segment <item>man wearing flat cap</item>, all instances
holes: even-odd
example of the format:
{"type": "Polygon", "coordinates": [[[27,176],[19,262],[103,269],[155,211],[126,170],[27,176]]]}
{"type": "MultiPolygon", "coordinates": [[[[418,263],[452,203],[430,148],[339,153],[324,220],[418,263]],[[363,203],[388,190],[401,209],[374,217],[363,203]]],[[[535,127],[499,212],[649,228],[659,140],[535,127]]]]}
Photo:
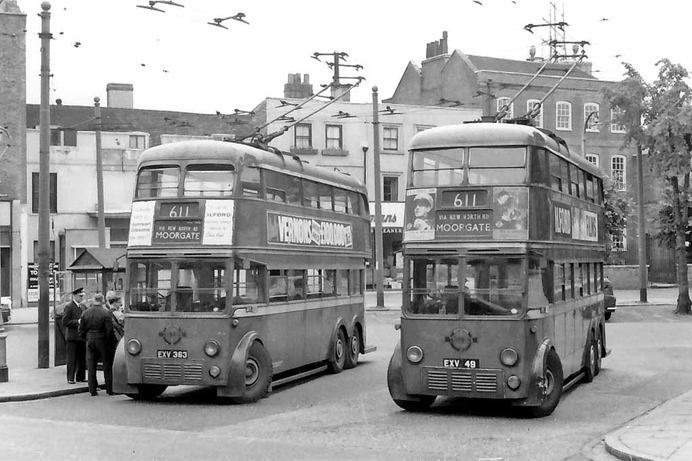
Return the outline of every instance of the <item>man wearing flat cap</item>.
{"type": "Polygon", "coordinates": [[[84,292],[83,288],[78,288],[72,292],[72,300],[66,306],[64,310],[62,322],[65,333],[66,346],[67,378],[68,383],[82,382],[86,381],[86,347],[84,342],[78,332],[78,328],[81,316],[83,311],[82,304],[84,297],[84,292]]]}
{"type": "Polygon", "coordinates": [[[88,369],[88,387],[92,396],[96,396],[98,392],[98,385],[96,372],[99,359],[103,364],[103,369],[106,388],[108,395],[113,395],[112,384],[112,363],[111,356],[108,351],[108,341],[112,334],[113,327],[110,312],[104,308],[105,300],[103,294],[96,294],[92,301],[92,305],[82,316],[79,326],[79,334],[86,342],[88,369]]]}

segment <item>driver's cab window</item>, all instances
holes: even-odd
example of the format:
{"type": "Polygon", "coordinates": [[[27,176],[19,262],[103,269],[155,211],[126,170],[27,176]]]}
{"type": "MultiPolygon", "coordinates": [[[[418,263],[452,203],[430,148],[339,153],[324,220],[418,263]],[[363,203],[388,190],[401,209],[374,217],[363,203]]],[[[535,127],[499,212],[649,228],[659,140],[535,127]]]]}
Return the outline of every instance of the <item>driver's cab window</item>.
{"type": "Polygon", "coordinates": [[[479,258],[468,258],[465,268],[464,295],[464,313],[468,315],[518,315],[523,311],[524,301],[524,283],[526,271],[526,263],[524,258],[481,257],[479,258]]]}
{"type": "Polygon", "coordinates": [[[459,261],[455,258],[443,259],[422,258],[409,260],[409,270],[408,291],[406,307],[407,311],[412,314],[431,315],[457,315],[459,311],[459,261]]]}

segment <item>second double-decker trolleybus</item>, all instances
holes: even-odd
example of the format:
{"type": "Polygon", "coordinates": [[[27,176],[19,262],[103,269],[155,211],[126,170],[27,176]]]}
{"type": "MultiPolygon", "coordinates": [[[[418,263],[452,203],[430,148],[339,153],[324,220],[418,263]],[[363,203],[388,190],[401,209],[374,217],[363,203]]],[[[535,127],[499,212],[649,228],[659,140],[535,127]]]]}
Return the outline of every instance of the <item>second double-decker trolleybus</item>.
{"type": "Polygon", "coordinates": [[[358,180],[339,172],[306,164],[290,154],[240,143],[207,140],[179,142],[157,146],[142,153],[138,165],[127,252],[127,273],[125,335],[117,350],[114,366],[114,391],[139,399],[154,398],[171,385],[191,385],[215,387],[217,394],[242,403],[253,402],[267,395],[271,385],[326,369],[335,373],[356,366],[360,354],[375,349],[367,348],[364,309],[364,273],[366,259],[370,258],[370,221],[365,188],[358,180]]]}
{"type": "Polygon", "coordinates": [[[472,123],[430,129],[417,134],[411,141],[404,235],[404,278],[400,341],[392,356],[388,371],[388,388],[395,403],[406,410],[421,410],[431,406],[438,396],[508,400],[538,418],[552,413],[566,388],[582,379],[590,381],[598,374],[606,348],[603,283],[604,235],[603,187],[600,170],[581,157],[570,153],[564,141],[548,132],[524,125],[497,123],[472,123]]]}

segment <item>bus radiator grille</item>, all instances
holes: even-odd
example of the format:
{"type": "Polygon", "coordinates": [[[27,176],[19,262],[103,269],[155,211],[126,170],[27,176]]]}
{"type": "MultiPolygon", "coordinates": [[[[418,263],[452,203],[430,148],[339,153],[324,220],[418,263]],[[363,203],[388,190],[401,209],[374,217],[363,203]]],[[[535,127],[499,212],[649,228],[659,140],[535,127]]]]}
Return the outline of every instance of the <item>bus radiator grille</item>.
{"type": "Polygon", "coordinates": [[[169,363],[163,363],[155,361],[143,361],[142,366],[143,382],[201,382],[203,374],[203,367],[201,362],[169,363]]]}
{"type": "Polygon", "coordinates": [[[446,369],[441,369],[431,368],[427,370],[427,387],[433,391],[443,392],[462,393],[494,394],[498,393],[499,372],[494,370],[446,369]]]}

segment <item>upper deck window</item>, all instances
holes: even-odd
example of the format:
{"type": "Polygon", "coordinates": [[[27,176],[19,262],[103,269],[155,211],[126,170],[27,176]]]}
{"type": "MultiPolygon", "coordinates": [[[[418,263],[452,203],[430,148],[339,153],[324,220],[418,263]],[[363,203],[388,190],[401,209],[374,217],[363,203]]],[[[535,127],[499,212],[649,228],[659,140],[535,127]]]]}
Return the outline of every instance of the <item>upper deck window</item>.
{"type": "Polygon", "coordinates": [[[526,147],[491,147],[487,148],[476,147],[469,149],[469,184],[523,184],[526,179],[526,147]]]}
{"type": "Polygon", "coordinates": [[[186,172],[184,183],[184,196],[223,197],[228,197],[232,195],[235,181],[235,172],[232,165],[188,165],[186,172]]]}
{"type": "Polygon", "coordinates": [[[180,169],[175,165],[170,167],[154,167],[142,169],[138,174],[136,190],[136,197],[140,198],[174,197],[178,195],[178,188],[180,177],[180,169]]]}
{"type": "Polygon", "coordinates": [[[413,162],[412,181],[414,187],[458,185],[463,183],[464,176],[463,164],[464,166],[465,153],[463,148],[451,148],[453,149],[417,151],[413,151],[413,162]]]}

